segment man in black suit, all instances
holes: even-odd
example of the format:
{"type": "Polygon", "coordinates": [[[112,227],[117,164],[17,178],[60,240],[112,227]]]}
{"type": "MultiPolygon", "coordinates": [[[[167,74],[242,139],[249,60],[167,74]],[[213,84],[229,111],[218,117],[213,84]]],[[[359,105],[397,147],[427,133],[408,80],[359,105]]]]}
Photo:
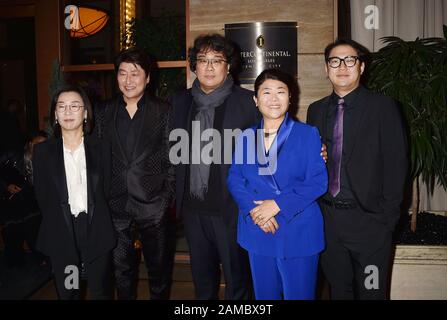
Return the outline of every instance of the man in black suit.
{"type": "MultiPolygon", "coordinates": [[[[249,298],[251,280],[246,252],[237,244],[237,227],[238,209],[229,192],[226,183],[227,174],[231,161],[231,149],[224,146],[232,143],[231,139],[222,139],[221,152],[221,159],[213,158],[213,163],[205,164],[202,158],[194,163],[194,157],[200,156],[202,144],[192,140],[187,157],[190,161],[176,165],[176,206],[177,214],[182,217],[187,241],[189,246],[192,271],[196,298],[201,300],[217,299],[220,283],[220,264],[221,262],[225,280],[225,298],[239,300],[249,298]],[[225,150],[230,150],[230,161],[226,162],[224,158],[225,150]]],[[[234,84],[230,72],[235,66],[235,51],[233,45],[219,34],[198,36],[189,52],[190,67],[197,77],[191,89],[185,90],[172,97],[171,101],[174,111],[174,129],[184,129],[190,137],[194,136],[195,125],[200,124],[198,135],[209,129],[216,129],[223,138],[225,129],[244,129],[259,122],[259,115],[253,100],[253,93],[234,84]]]]}
{"type": "Polygon", "coordinates": [[[115,66],[120,93],[116,99],[96,112],[96,128],[97,132],[109,149],[105,162],[106,170],[106,190],[114,224],[118,238],[118,244],[114,251],[115,280],[119,299],[135,299],[137,268],[132,230],[135,225],[140,237],[144,259],[147,267],[151,299],[169,299],[171,280],[172,254],[169,238],[168,210],[174,194],[174,169],[169,160],[170,106],[145,92],[146,87],[150,80],[150,58],[141,50],[132,48],[121,52],[116,59],[115,66]]]}
{"type": "Polygon", "coordinates": [[[325,51],[326,71],[334,89],[332,94],[310,105],[308,111],[307,122],[319,128],[322,139],[328,149],[328,159],[329,185],[328,192],[319,200],[324,214],[327,246],[321,257],[322,268],[330,285],[332,299],[386,299],[392,241],[392,233],[400,214],[400,208],[407,171],[407,149],[405,132],[398,106],[392,99],[377,93],[371,92],[360,84],[361,75],[364,71],[366,50],[359,44],[351,40],[338,40],[328,46],[325,51]]]}

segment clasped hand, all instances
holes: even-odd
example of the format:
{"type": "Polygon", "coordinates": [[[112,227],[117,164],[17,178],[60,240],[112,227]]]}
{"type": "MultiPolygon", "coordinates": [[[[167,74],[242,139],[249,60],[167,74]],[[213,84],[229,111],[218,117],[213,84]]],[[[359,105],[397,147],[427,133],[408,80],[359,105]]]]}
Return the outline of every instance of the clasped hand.
{"type": "Polygon", "coordinates": [[[253,201],[257,206],[250,211],[250,215],[254,223],[260,227],[265,233],[270,233],[274,234],[279,228],[279,226],[275,218],[275,216],[279,213],[280,209],[274,200],[264,200],[262,201],[253,201]]]}

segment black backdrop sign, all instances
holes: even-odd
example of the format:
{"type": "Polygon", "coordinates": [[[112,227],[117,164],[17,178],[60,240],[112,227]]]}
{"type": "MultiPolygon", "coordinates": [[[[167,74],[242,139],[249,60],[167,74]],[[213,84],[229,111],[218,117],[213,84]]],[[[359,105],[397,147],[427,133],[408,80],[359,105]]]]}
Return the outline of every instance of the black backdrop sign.
{"type": "Polygon", "coordinates": [[[225,36],[238,45],[241,51],[242,71],[239,77],[241,83],[246,84],[253,84],[256,78],[264,69],[271,68],[277,68],[288,73],[295,78],[297,77],[297,22],[256,22],[249,23],[225,24],[225,36]]]}

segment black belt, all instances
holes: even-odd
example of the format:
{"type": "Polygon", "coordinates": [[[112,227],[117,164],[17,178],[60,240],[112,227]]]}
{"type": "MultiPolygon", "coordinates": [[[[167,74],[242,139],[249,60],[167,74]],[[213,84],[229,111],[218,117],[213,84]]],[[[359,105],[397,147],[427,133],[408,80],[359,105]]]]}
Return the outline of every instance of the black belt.
{"type": "Polygon", "coordinates": [[[322,203],[329,207],[335,208],[338,209],[346,209],[344,210],[350,209],[354,209],[358,207],[358,206],[357,202],[352,201],[334,200],[330,200],[322,198],[322,203]]]}

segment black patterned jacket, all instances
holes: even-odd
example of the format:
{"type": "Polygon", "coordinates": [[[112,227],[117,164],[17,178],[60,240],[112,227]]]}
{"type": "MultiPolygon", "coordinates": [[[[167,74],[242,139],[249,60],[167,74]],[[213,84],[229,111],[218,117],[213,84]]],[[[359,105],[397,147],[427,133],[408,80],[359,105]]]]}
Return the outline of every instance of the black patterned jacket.
{"type": "Polygon", "coordinates": [[[102,141],[106,150],[104,164],[106,169],[105,184],[106,195],[114,218],[130,214],[135,217],[152,219],[155,223],[164,217],[172,201],[175,186],[174,169],[169,160],[169,135],[171,119],[171,109],[169,104],[147,94],[145,98],[145,106],[143,110],[143,119],[133,154],[131,159],[127,159],[124,149],[120,142],[116,127],[116,123],[120,97],[95,108],[95,132],[102,141]]]}

